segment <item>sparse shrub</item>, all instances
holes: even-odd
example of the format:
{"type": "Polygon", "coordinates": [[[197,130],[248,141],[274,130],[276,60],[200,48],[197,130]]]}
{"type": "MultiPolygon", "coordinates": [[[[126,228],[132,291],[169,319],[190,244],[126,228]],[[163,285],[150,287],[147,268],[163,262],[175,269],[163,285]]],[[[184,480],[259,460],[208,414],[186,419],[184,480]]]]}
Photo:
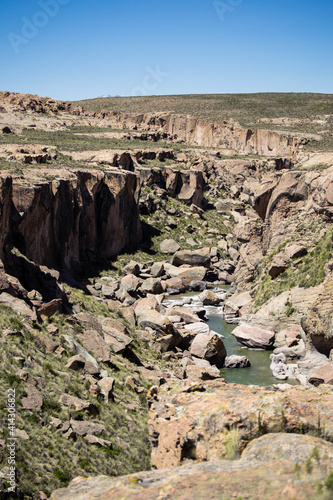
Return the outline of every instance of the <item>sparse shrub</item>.
{"type": "Polygon", "coordinates": [[[225,442],[225,450],[226,458],[229,460],[234,460],[238,458],[240,454],[240,446],[239,431],[238,427],[234,426],[235,427],[232,427],[227,435],[225,442]]]}

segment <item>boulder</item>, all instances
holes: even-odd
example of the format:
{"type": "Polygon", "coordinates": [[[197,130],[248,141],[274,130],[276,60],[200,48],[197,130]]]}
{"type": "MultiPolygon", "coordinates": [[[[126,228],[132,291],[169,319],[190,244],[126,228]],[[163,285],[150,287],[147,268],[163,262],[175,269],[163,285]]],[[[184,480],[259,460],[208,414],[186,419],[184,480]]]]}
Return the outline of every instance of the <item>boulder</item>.
{"type": "Polygon", "coordinates": [[[53,300],[49,302],[44,304],[38,308],[38,314],[42,317],[49,318],[58,312],[61,311],[62,304],[62,300],[60,299],[53,299],[53,300]]]}
{"type": "Polygon", "coordinates": [[[204,359],[208,360],[210,363],[215,365],[219,368],[223,367],[226,356],[226,350],[224,344],[222,340],[218,335],[213,333],[207,334],[198,334],[194,339],[191,346],[190,351],[193,356],[204,359]]]}
{"type": "Polygon", "coordinates": [[[220,372],[219,372],[218,368],[213,369],[215,368],[206,367],[195,365],[188,365],[185,370],[186,379],[187,378],[192,379],[190,378],[205,380],[212,380],[216,379],[221,378],[220,372]]]}
{"type": "Polygon", "coordinates": [[[206,290],[200,294],[198,298],[202,303],[204,305],[218,305],[220,302],[220,298],[213,292],[209,290],[206,290]]]}
{"type": "Polygon", "coordinates": [[[140,264],[135,261],[131,260],[123,269],[123,272],[126,274],[132,274],[136,276],[138,276],[140,273],[140,264]]]}
{"type": "Polygon", "coordinates": [[[286,379],[293,374],[294,370],[291,364],[289,367],[286,362],[286,357],[284,353],[280,353],[278,354],[274,353],[270,355],[270,362],[271,360],[270,368],[274,377],[281,380],[285,380],[286,379]]]}
{"type": "Polygon", "coordinates": [[[268,274],[274,279],[286,270],[289,264],[290,260],[287,254],[283,252],[281,252],[273,258],[273,260],[268,270],[268,274]]]}
{"type": "Polygon", "coordinates": [[[195,323],[186,324],[185,326],[185,329],[195,333],[198,334],[209,334],[210,332],[210,330],[209,325],[203,322],[197,322],[195,323]]]}
{"type": "Polygon", "coordinates": [[[120,354],[124,353],[127,347],[131,344],[133,340],[128,336],[126,328],[121,322],[111,318],[106,318],[101,322],[103,331],[104,339],[107,344],[112,348],[115,353],[120,354]]]}
{"type": "Polygon", "coordinates": [[[288,246],[285,248],[285,252],[290,259],[294,259],[299,258],[305,256],[308,252],[306,247],[302,245],[295,244],[293,245],[288,246]]]}
{"type": "Polygon", "coordinates": [[[149,296],[145,298],[141,299],[140,299],[135,303],[133,307],[136,319],[137,321],[140,316],[140,315],[145,313],[146,311],[151,310],[159,311],[160,309],[160,305],[156,297],[152,295],[149,296]]]}
{"type": "Polygon", "coordinates": [[[238,261],[238,260],[240,256],[240,254],[235,248],[231,247],[230,247],[228,251],[228,252],[230,256],[233,261],[238,261]]]}
{"type": "Polygon", "coordinates": [[[66,393],[61,395],[59,401],[61,405],[67,407],[74,406],[75,410],[78,411],[82,411],[87,410],[89,414],[93,415],[97,415],[99,413],[97,407],[92,403],[88,401],[85,401],[77,397],[76,397],[66,393]]]}
{"type": "Polygon", "coordinates": [[[333,362],[330,362],[325,365],[318,368],[310,372],[308,380],[310,384],[317,386],[321,384],[328,384],[333,385],[333,362]]]}
{"type": "Polygon", "coordinates": [[[184,264],[197,267],[200,266],[210,268],[211,263],[210,256],[210,248],[204,248],[204,249],[193,251],[187,250],[181,251],[177,251],[174,255],[171,264],[178,267],[184,264]]]}
{"type": "Polygon", "coordinates": [[[83,330],[83,332],[77,334],[76,336],[81,343],[88,351],[92,352],[95,357],[97,361],[101,361],[106,364],[110,359],[110,347],[104,339],[102,335],[95,330],[83,330]]]}
{"type": "Polygon", "coordinates": [[[0,296],[0,303],[12,309],[19,314],[25,317],[34,322],[37,321],[37,316],[36,311],[32,310],[27,304],[27,303],[22,300],[18,298],[13,296],[6,292],[2,292],[0,296]]]}
{"type": "Polygon", "coordinates": [[[233,329],[232,335],[236,337],[237,341],[246,346],[250,348],[268,349],[272,349],[273,347],[275,336],[275,332],[270,330],[263,329],[258,327],[246,324],[242,324],[233,329]]]}
{"type": "Polygon", "coordinates": [[[66,367],[75,371],[82,371],[85,373],[87,373],[95,376],[100,374],[100,369],[93,364],[92,362],[88,361],[80,355],[76,355],[72,357],[67,361],[66,367]]]}
{"type": "Polygon", "coordinates": [[[206,268],[201,266],[197,267],[180,266],[178,269],[176,276],[177,277],[181,278],[182,281],[185,287],[187,288],[192,281],[203,281],[205,277],[207,272],[206,268]]]}
{"type": "Polygon", "coordinates": [[[31,385],[27,385],[25,389],[26,393],[26,397],[22,398],[21,401],[21,405],[23,409],[30,410],[39,409],[42,407],[43,403],[43,398],[42,396],[35,386],[31,385]]]}
{"type": "Polygon", "coordinates": [[[153,277],[153,278],[157,278],[163,276],[164,272],[164,267],[163,262],[155,262],[152,266],[150,272],[153,277]]]}
{"type": "Polygon", "coordinates": [[[138,277],[133,274],[129,274],[122,278],[122,279],[120,283],[120,291],[122,292],[126,292],[130,294],[134,294],[138,289],[141,283],[141,281],[138,277]]]}
{"type": "Polygon", "coordinates": [[[188,324],[191,323],[196,323],[200,322],[200,318],[199,317],[192,308],[177,306],[173,306],[175,307],[169,308],[166,311],[166,316],[170,316],[170,315],[174,316],[176,315],[180,317],[181,317],[182,321],[183,321],[188,324]]]}
{"type": "Polygon", "coordinates": [[[73,420],[74,419],[70,420],[70,425],[74,433],[75,434],[79,436],[91,435],[100,434],[105,430],[105,425],[103,424],[97,423],[99,424],[89,421],[83,421],[73,420]]]}
{"type": "Polygon", "coordinates": [[[172,334],[174,330],[172,324],[168,318],[164,315],[155,310],[150,309],[143,312],[137,317],[138,326],[142,328],[151,328],[156,331],[160,333],[168,334],[172,334]]]}
{"type": "Polygon", "coordinates": [[[225,360],[225,368],[244,368],[252,366],[249,360],[249,359],[244,356],[230,355],[232,356],[227,356],[225,360]]]}
{"type": "Polygon", "coordinates": [[[154,294],[159,294],[163,293],[163,289],[160,278],[149,278],[145,280],[144,281],[139,289],[145,294],[149,293],[154,294]]]}
{"type": "Polygon", "coordinates": [[[88,444],[92,445],[96,445],[100,447],[113,449],[112,448],[113,446],[111,442],[97,437],[93,435],[88,434],[84,436],[84,439],[88,444]]]}
{"type": "Polygon", "coordinates": [[[292,347],[297,346],[302,338],[300,325],[292,325],[292,326],[282,330],[276,334],[274,345],[275,348],[283,347],[287,346],[288,347],[292,347]]]}
{"type": "Polygon", "coordinates": [[[170,294],[174,293],[172,294],[180,293],[184,292],[186,288],[181,278],[176,277],[168,278],[165,282],[166,287],[166,291],[170,294]]]}
{"type": "Polygon", "coordinates": [[[114,387],[115,382],[113,378],[109,377],[105,377],[97,382],[97,385],[99,393],[103,395],[106,402],[114,401],[113,393],[114,387]]]}
{"type": "Polygon", "coordinates": [[[180,246],[175,240],[171,239],[166,239],[161,242],[160,247],[161,252],[167,254],[173,254],[179,250],[180,248],[180,246]]]}
{"type": "Polygon", "coordinates": [[[214,365],[213,365],[208,361],[204,359],[196,358],[195,356],[191,356],[191,361],[193,362],[189,364],[193,366],[192,363],[196,366],[201,368],[202,369],[206,370],[206,371],[212,379],[215,378],[221,378],[220,370],[214,365]]]}
{"type": "Polygon", "coordinates": [[[204,291],[207,287],[207,283],[204,281],[197,281],[193,280],[195,281],[190,282],[189,286],[189,290],[192,291],[200,291],[200,292],[204,291]]]}

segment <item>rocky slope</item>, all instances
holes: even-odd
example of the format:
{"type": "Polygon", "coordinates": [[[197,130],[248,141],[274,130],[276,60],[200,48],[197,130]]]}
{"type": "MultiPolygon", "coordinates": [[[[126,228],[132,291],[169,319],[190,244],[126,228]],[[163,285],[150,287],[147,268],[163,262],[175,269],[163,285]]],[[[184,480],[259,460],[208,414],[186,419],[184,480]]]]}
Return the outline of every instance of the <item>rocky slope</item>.
{"type": "Polygon", "coordinates": [[[329,498],[332,485],[332,436],[330,407],[333,376],[331,319],[332,303],[332,167],[329,155],[317,169],[301,149],[306,137],[265,130],[247,130],[229,122],[218,123],[165,113],[137,115],[109,111],[89,112],[44,97],[0,94],[1,145],[0,235],[0,349],[2,394],[2,492],[8,488],[6,390],[15,386],[17,397],[17,496],[43,499],[77,476],[134,474],[116,479],[75,479],[66,490],[54,492],[51,498],[160,498],[217,497],[271,498],[277,487],[281,498],[329,498]],[[277,380],[298,380],[303,386],[276,385],[270,388],[226,384],[219,371],[249,366],[246,356],[228,356],[222,337],[207,326],[206,307],[219,307],[220,318],[237,326],[232,334],[243,347],[271,350],[271,370],[277,380]],[[185,298],[177,305],[169,299],[189,290],[198,292],[199,308],[185,298]],[[138,473],[152,467],[163,471],[138,473]],[[220,285],[230,285],[231,291],[221,290],[220,285]]]}

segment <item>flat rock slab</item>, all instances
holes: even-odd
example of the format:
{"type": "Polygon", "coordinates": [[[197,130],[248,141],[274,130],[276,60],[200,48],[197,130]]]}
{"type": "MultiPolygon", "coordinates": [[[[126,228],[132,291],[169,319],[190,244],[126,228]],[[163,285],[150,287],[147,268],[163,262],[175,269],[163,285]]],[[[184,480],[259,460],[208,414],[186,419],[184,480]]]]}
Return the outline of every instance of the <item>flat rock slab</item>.
{"type": "Polygon", "coordinates": [[[198,500],[220,500],[226,498],[245,498],[253,500],[265,500],[273,498],[279,500],[289,500],[293,499],[312,500],[317,497],[316,482],[322,482],[326,479],[325,470],[331,470],[333,463],[333,445],[317,438],[302,435],[272,434],[260,438],[252,442],[239,460],[216,460],[200,463],[191,463],[175,468],[159,471],[142,472],[131,475],[113,478],[104,476],[84,478],[79,476],[73,480],[68,487],[54,491],[51,496],[51,500],[119,500],[153,500],[165,498],[176,500],[187,500],[191,498],[198,500]],[[313,460],[314,465],[311,474],[306,474],[304,463],[316,447],[319,451],[319,460],[313,460]],[[300,463],[300,476],[295,471],[295,462],[300,463]]]}
{"type": "Polygon", "coordinates": [[[236,337],[237,341],[246,346],[252,348],[270,349],[273,348],[274,341],[275,337],[275,332],[250,325],[246,324],[241,324],[233,330],[232,334],[236,337]]]}

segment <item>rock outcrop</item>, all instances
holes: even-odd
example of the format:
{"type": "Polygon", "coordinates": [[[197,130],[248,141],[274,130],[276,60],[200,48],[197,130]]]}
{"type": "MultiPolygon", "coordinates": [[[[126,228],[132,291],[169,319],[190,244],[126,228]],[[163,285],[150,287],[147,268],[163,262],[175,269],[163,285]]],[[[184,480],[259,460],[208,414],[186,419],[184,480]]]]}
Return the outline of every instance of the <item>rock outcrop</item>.
{"type": "Polygon", "coordinates": [[[203,382],[199,381],[185,381],[159,387],[158,394],[150,398],[150,418],[149,425],[152,447],[152,465],[158,469],[179,466],[187,457],[199,461],[212,460],[226,456],[231,429],[236,429],[238,433],[239,452],[250,441],[264,433],[280,432],[297,433],[314,433],[325,436],[326,440],[332,441],[333,437],[332,401],[333,387],[328,385],[312,389],[296,386],[275,386],[268,388],[229,384],[218,381],[203,382]]]}
{"type": "Polygon", "coordinates": [[[197,119],[193,117],[173,114],[154,114],[148,113],[139,115],[108,111],[93,113],[93,116],[107,120],[116,127],[120,125],[125,128],[131,129],[155,131],[166,133],[178,142],[186,142],[187,144],[196,145],[204,147],[222,147],[231,149],[235,149],[241,152],[249,154],[260,154],[270,156],[279,154],[291,156],[296,153],[300,145],[307,141],[299,137],[294,137],[278,132],[262,129],[246,129],[234,124],[230,122],[211,122],[204,120],[197,119]]]}
{"type": "Polygon", "coordinates": [[[50,267],[72,269],[83,263],[94,262],[100,258],[111,257],[126,247],[134,247],[139,243],[141,235],[138,208],[138,199],[139,187],[136,174],[115,171],[106,173],[98,172],[78,172],[75,179],[67,179],[48,182],[30,187],[21,186],[10,178],[1,178],[0,199],[0,226],[1,230],[0,245],[0,255],[6,267],[10,260],[10,251],[14,246],[26,257],[36,263],[50,267]]]}
{"type": "Polygon", "coordinates": [[[253,441],[243,453],[240,460],[215,460],[198,464],[189,463],[181,467],[158,471],[145,472],[114,478],[103,476],[92,478],[76,477],[68,487],[52,492],[51,500],[88,500],[92,499],[125,500],[154,500],[158,498],[171,498],[175,500],[183,500],[189,498],[219,500],[223,498],[245,498],[263,500],[274,498],[281,500],[303,499],[310,500],[317,497],[317,486],[324,483],[327,477],[322,470],[333,468],[333,445],[315,437],[291,434],[269,434],[253,441]],[[299,471],[294,471],[297,462],[299,471]]]}

